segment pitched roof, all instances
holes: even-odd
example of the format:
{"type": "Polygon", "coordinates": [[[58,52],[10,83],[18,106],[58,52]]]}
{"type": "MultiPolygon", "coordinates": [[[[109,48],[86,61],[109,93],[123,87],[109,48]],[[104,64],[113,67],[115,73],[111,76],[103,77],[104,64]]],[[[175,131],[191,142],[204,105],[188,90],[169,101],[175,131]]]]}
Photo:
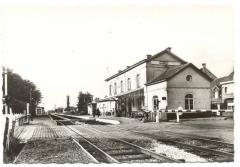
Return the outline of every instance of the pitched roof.
{"type": "Polygon", "coordinates": [[[195,66],[191,63],[187,63],[182,65],[171,67],[169,67],[166,71],[155,78],[151,81],[146,84],[146,85],[150,85],[161,82],[165,80],[167,80],[173,77],[188,67],[192,67],[194,69],[201,75],[210,81],[212,81],[212,78],[211,78],[200,70],[195,66]]]}
{"type": "Polygon", "coordinates": [[[199,69],[207,75],[214,80],[218,78],[210,71],[210,70],[205,67],[203,68],[199,69]]]}
{"type": "Polygon", "coordinates": [[[233,81],[234,79],[234,71],[232,72],[227,76],[226,76],[219,78],[215,79],[211,84],[211,87],[214,87],[215,85],[219,86],[220,85],[220,81],[221,82],[233,81]]]}
{"type": "Polygon", "coordinates": [[[171,48],[169,47],[164,50],[150,57],[152,58],[146,60],[149,61],[157,57],[162,55],[163,53],[167,53],[174,57],[174,58],[178,60],[182,63],[184,64],[187,63],[186,61],[182,59],[172,52],[171,53],[171,48]]]}
{"type": "Polygon", "coordinates": [[[178,60],[183,63],[188,63],[173,53],[171,52],[170,48],[166,48],[166,49],[152,56],[150,56],[152,57],[148,59],[144,59],[132,65],[127,67],[126,69],[122,70],[115,74],[110,77],[109,76],[106,80],[105,78],[105,81],[108,81],[128,71],[146,62],[150,61],[155,58],[160,56],[164,54],[162,53],[167,53],[171,55],[178,60]]]}

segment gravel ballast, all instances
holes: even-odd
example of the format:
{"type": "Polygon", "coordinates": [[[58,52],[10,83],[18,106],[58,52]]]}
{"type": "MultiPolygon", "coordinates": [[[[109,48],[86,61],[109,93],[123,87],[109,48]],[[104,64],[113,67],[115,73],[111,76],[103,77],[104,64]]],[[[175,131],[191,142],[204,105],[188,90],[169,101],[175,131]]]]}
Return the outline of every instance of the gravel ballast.
{"type": "Polygon", "coordinates": [[[21,163],[36,164],[41,163],[39,164],[59,163],[57,164],[70,163],[93,163],[93,162],[86,153],[85,153],[70,139],[61,140],[57,139],[59,140],[40,140],[30,141],[28,142],[20,153],[15,163],[19,164],[21,163]]]}

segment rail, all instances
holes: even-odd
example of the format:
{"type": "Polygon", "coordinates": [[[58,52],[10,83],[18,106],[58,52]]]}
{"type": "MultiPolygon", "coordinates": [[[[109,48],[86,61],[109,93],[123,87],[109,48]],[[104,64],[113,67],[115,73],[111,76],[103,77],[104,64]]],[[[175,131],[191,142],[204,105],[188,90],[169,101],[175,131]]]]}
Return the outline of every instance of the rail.
{"type": "MultiPolygon", "coordinates": [[[[182,161],[174,159],[173,159],[162,154],[156,153],[147,149],[141,147],[134,144],[128,142],[124,140],[116,138],[112,136],[109,136],[110,139],[124,144],[136,151],[142,154],[143,155],[145,155],[145,158],[150,158],[150,157],[157,160],[164,160],[168,162],[170,162],[181,163],[182,161]]],[[[72,127],[66,126],[63,127],[68,128],[70,129],[82,137],[88,143],[92,145],[95,149],[99,151],[111,160],[112,162],[117,163],[118,163],[118,160],[117,160],[105,152],[89,141],[80,133],[79,132],[79,131],[72,127]]],[[[101,133],[101,131],[96,131],[98,133],[101,133]]],[[[86,130],[91,131],[90,129],[86,129],[86,130]]],[[[63,116],[64,115],[60,116],[63,117],[63,116]]],[[[61,122],[62,124],[64,123],[62,122],[61,122]]],[[[94,129],[91,130],[93,130],[95,131],[94,129]]],[[[118,155],[120,155],[119,153],[118,155]]],[[[130,157],[129,159],[131,159],[130,157]]]]}

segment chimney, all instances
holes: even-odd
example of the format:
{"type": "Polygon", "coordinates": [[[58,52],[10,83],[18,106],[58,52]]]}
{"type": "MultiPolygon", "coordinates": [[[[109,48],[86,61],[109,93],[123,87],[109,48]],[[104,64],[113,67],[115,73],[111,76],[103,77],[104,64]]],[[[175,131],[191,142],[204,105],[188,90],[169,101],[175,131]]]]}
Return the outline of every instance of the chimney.
{"type": "Polygon", "coordinates": [[[205,68],[206,68],[206,63],[202,63],[202,67],[205,68]]]}
{"type": "Polygon", "coordinates": [[[167,50],[170,51],[171,51],[171,47],[167,47],[167,50]]]}
{"type": "Polygon", "coordinates": [[[148,60],[149,59],[153,56],[151,55],[146,55],[148,60]]]}
{"type": "Polygon", "coordinates": [[[131,66],[126,66],[128,68],[131,66]]]}
{"type": "Polygon", "coordinates": [[[120,70],[118,70],[118,73],[123,72],[120,70]]]}

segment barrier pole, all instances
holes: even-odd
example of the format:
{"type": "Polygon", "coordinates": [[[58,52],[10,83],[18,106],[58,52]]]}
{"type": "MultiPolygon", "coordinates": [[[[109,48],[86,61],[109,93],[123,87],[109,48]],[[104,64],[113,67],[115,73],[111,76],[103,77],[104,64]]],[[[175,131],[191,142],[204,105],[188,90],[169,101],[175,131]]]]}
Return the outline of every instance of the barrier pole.
{"type": "MultiPolygon", "coordinates": [[[[178,108],[176,112],[176,121],[178,124],[180,120],[179,117],[180,113],[179,112],[182,112],[183,108],[181,106],[179,107],[178,108]]],[[[181,114],[182,114],[183,113],[181,113],[181,114]]]]}
{"type": "Polygon", "coordinates": [[[156,123],[159,123],[159,115],[160,113],[159,112],[161,111],[157,110],[156,113],[156,123]]]}
{"type": "Polygon", "coordinates": [[[176,114],[176,122],[179,123],[179,113],[177,109],[176,114]]]}

